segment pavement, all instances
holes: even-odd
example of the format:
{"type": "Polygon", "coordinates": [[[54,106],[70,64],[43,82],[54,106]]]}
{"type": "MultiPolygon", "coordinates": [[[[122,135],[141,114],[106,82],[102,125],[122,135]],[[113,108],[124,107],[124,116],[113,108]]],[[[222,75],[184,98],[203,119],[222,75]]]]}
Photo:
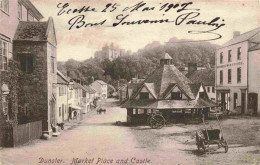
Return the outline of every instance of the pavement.
{"type": "Polygon", "coordinates": [[[0,164],[17,164],[21,165],[26,164],[34,165],[39,164],[107,164],[111,165],[118,164],[145,164],[162,165],[187,164],[257,164],[260,154],[258,146],[250,146],[242,147],[239,145],[232,144],[228,153],[225,154],[223,149],[213,150],[205,154],[198,152],[195,143],[193,133],[190,128],[185,125],[180,124],[169,127],[165,127],[159,130],[150,128],[147,126],[138,126],[134,127],[120,126],[115,125],[116,121],[126,122],[126,110],[118,107],[114,99],[108,99],[103,106],[108,110],[100,115],[93,111],[85,114],[83,120],[66,124],[63,133],[58,137],[54,137],[48,140],[36,140],[25,145],[15,148],[4,148],[0,149],[0,164]]]}

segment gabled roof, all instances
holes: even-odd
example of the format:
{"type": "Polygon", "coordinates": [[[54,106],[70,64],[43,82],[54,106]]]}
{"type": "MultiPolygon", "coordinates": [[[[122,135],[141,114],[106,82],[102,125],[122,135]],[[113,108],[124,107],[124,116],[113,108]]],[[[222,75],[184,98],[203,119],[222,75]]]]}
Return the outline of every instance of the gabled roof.
{"type": "Polygon", "coordinates": [[[68,77],[64,76],[61,72],[57,70],[57,81],[58,85],[60,83],[64,84],[62,83],[69,83],[69,81],[70,81],[68,77]]]}
{"type": "Polygon", "coordinates": [[[83,91],[87,91],[87,89],[83,86],[80,84],[74,81],[74,88],[79,88],[85,90],[83,91]]]}
{"type": "Polygon", "coordinates": [[[44,41],[55,40],[49,42],[53,42],[54,45],[56,45],[56,39],[54,26],[53,19],[50,17],[48,21],[42,22],[34,22],[20,21],[17,28],[14,38],[15,41],[44,41]],[[55,37],[49,38],[49,33],[50,33],[53,32],[55,37]]]}
{"type": "MultiPolygon", "coordinates": [[[[193,83],[177,69],[174,65],[170,63],[165,63],[167,64],[162,65],[158,68],[150,75],[145,79],[143,83],[139,84],[135,84],[131,87],[132,91],[132,96],[120,107],[129,108],[135,108],[170,109],[177,108],[175,109],[184,108],[198,108],[215,106],[217,104],[213,104],[206,96],[204,103],[200,98],[196,99],[198,93],[201,86],[204,86],[200,83],[193,83]],[[166,99],[167,94],[175,87],[178,87],[186,97],[187,99],[178,100],[174,100],[166,99]],[[148,100],[140,99],[135,99],[135,96],[137,96],[143,87],[146,87],[151,94],[155,96],[154,99],[146,99],[148,100]]],[[[130,87],[128,85],[128,90],[130,87]]]]}
{"type": "Polygon", "coordinates": [[[19,40],[19,41],[23,40],[28,41],[47,41],[46,31],[47,31],[48,24],[47,20],[46,22],[34,22],[20,21],[17,28],[14,38],[14,40],[19,40]]]}
{"type": "Polygon", "coordinates": [[[195,98],[191,90],[189,84],[192,82],[187,78],[173,65],[165,65],[160,67],[151,74],[144,82],[145,83],[153,83],[155,94],[155,96],[159,99],[163,99],[164,97],[164,95],[163,95],[167,90],[171,84],[178,84],[178,85],[185,93],[190,99],[194,99],[195,98]]]}
{"type": "Polygon", "coordinates": [[[97,92],[92,88],[89,86],[84,85],[85,88],[88,93],[93,94],[97,92]]]}
{"type": "Polygon", "coordinates": [[[231,45],[242,42],[249,40],[253,37],[260,32],[260,27],[257,28],[242,34],[230,40],[223,45],[222,44],[221,48],[226,47],[230,45],[231,45]]]}
{"type": "Polygon", "coordinates": [[[197,83],[195,84],[190,84],[191,89],[193,94],[194,94],[195,98],[197,96],[201,86],[203,85],[201,83],[197,83]]]}
{"type": "Polygon", "coordinates": [[[190,79],[193,83],[202,83],[207,86],[215,86],[215,69],[213,68],[207,68],[209,69],[196,70],[198,71],[191,72],[186,74],[186,77],[190,79]]]}
{"type": "Polygon", "coordinates": [[[99,80],[94,81],[102,85],[107,85],[107,83],[103,82],[105,81],[99,80]]]}

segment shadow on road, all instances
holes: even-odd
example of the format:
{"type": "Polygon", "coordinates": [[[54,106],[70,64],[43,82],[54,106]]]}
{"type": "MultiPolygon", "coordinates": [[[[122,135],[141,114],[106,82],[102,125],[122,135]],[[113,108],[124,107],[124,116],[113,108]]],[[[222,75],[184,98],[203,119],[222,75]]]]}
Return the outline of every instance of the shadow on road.
{"type": "Polygon", "coordinates": [[[205,152],[204,152],[201,150],[193,149],[195,150],[191,149],[193,150],[186,149],[188,150],[180,150],[186,152],[187,152],[187,153],[195,155],[199,157],[206,157],[207,155],[224,154],[225,152],[221,150],[222,151],[218,151],[215,149],[210,149],[205,152]]]}

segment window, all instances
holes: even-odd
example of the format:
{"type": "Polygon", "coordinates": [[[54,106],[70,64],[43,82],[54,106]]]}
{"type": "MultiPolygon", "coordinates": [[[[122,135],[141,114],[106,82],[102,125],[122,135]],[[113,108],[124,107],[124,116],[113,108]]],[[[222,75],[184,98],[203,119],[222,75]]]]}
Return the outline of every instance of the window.
{"type": "Polygon", "coordinates": [[[171,99],[174,100],[181,100],[182,99],[182,95],[181,92],[172,92],[171,95],[171,99]]]}
{"type": "Polygon", "coordinates": [[[32,73],[33,71],[33,56],[28,54],[21,54],[19,55],[20,59],[21,70],[26,73],[32,73]]]}
{"type": "Polygon", "coordinates": [[[215,87],[212,87],[212,93],[215,93],[215,87]]]}
{"type": "Polygon", "coordinates": [[[232,58],[231,50],[229,50],[228,53],[228,62],[231,62],[232,58]]]}
{"type": "Polygon", "coordinates": [[[199,92],[199,98],[203,98],[201,99],[206,98],[205,92],[199,92]]]}
{"type": "Polygon", "coordinates": [[[18,17],[21,21],[22,19],[22,6],[19,2],[18,4],[18,17]]]}
{"type": "Polygon", "coordinates": [[[0,9],[5,12],[8,13],[9,13],[9,0],[0,0],[0,9]]]}
{"type": "Polygon", "coordinates": [[[140,95],[140,99],[149,99],[149,93],[147,92],[141,92],[140,95]]]}
{"type": "Polygon", "coordinates": [[[0,69],[3,70],[7,70],[8,62],[8,43],[4,41],[0,40],[0,69]]]}
{"type": "Polygon", "coordinates": [[[232,79],[232,70],[230,69],[228,69],[228,83],[231,83],[232,79]]]}
{"type": "Polygon", "coordinates": [[[241,83],[241,68],[237,68],[237,83],[241,83]]]}
{"type": "Polygon", "coordinates": [[[7,97],[8,96],[4,95],[2,97],[2,105],[3,113],[6,118],[6,120],[9,120],[8,106],[8,102],[7,97]]]}
{"type": "Polygon", "coordinates": [[[210,87],[207,87],[207,90],[209,94],[210,92],[210,87]]]}
{"type": "Polygon", "coordinates": [[[138,114],[144,114],[144,109],[138,109],[138,114]]]}
{"type": "Polygon", "coordinates": [[[61,117],[61,107],[59,107],[59,117],[61,117]]]}
{"type": "Polygon", "coordinates": [[[240,46],[237,50],[237,60],[241,60],[241,48],[240,46]]]}
{"type": "Polygon", "coordinates": [[[223,52],[221,52],[220,55],[220,64],[224,63],[223,62],[223,52]]]}
{"type": "Polygon", "coordinates": [[[51,57],[51,73],[54,73],[55,70],[54,57],[51,57]]]}
{"type": "Polygon", "coordinates": [[[27,19],[27,20],[31,22],[34,21],[34,18],[31,13],[28,12],[27,19]]]}
{"type": "Polygon", "coordinates": [[[220,84],[223,84],[223,70],[221,70],[220,73],[220,84]]]}

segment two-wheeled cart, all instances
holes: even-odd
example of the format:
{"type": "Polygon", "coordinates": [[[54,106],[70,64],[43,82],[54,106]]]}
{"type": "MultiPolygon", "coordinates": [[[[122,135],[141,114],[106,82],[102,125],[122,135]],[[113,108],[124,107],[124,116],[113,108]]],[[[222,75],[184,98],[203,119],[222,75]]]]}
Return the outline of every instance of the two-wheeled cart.
{"type": "Polygon", "coordinates": [[[218,146],[218,148],[224,148],[225,150],[225,154],[228,150],[228,144],[226,140],[224,138],[222,129],[218,116],[216,115],[220,129],[209,129],[207,128],[204,120],[204,115],[202,118],[203,123],[205,127],[206,128],[201,131],[197,131],[196,134],[196,143],[198,150],[202,150],[201,149],[205,152],[209,147],[211,145],[217,144],[218,146]]]}
{"type": "Polygon", "coordinates": [[[154,112],[156,113],[152,113],[148,116],[147,121],[147,123],[151,128],[156,129],[160,129],[165,126],[165,119],[161,113],[159,112],[154,112]]]}

